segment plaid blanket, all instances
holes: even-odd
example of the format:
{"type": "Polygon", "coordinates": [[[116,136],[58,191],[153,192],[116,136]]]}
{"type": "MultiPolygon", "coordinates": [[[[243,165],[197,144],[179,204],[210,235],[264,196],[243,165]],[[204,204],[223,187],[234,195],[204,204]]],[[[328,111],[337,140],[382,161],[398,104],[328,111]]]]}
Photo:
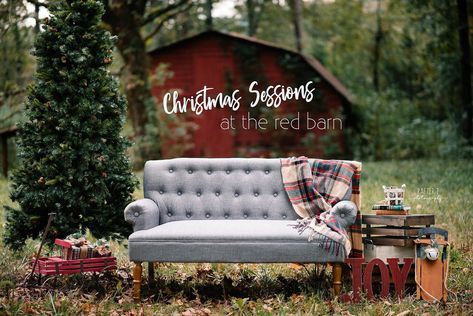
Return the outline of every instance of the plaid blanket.
{"type": "Polygon", "coordinates": [[[350,254],[350,257],[362,257],[361,225],[361,215],[359,210],[355,223],[346,230],[340,226],[330,211],[335,204],[343,199],[351,188],[351,200],[360,210],[361,202],[359,186],[361,174],[361,163],[353,161],[329,160],[315,159],[311,164],[306,157],[281,159],[281,168],[284,186],[295,212],[304,219],[295,224],[300,233],[310,227],[309,241],[318,233],[322,238],[322,246],[329,251],[338,253],[341,246],[346,254],[350,254]]]}

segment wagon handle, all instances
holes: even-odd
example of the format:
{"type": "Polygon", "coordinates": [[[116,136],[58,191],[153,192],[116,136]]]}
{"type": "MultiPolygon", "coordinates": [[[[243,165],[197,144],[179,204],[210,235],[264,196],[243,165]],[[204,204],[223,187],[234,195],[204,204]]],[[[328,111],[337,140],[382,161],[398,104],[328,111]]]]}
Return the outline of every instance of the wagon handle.
{"type": "Polygon", "coordinates": [[[48,221],[41,240],[40,246],[37,253],[36,252],[36,256],[31,273],[28,277],[24,282],[24,284],[31,278],[34,273],[38,261],[40,256],[41,251],[46,239],[51,224],[53,219],[56,214],[57,213],[51,212],[53,213],[48,213],[49,216],[48,221]]]}

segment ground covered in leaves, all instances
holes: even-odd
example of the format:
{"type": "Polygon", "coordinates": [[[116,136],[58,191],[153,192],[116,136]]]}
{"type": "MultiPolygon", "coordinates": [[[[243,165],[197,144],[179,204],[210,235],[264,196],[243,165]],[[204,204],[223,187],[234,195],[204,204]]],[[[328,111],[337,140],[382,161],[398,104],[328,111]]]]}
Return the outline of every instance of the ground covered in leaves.
{"type": "MultiPolygon", "coordinates": [[[[323,265],[264,264],[260,265],[238,264],[157,264],[155,284],[143,284],[143,304],[134,304],[131,297],[132,280],[130,263],[127,258],[126,243],[112,242],[112,250],[118,259],[119,269],[114,273],[76,275],[42,279],[41,288],[34,277],[25,284],[29,274],[31,257],[40,241],[30,240],[22,251],[14,253],[0,242],[0,315],[44,314],[48,315],[168,315],[172,314],[179,315],[321,315],[329,314],[344,315],[431,315],[444,314],[473,315],[473,256],[471,226],[473,222],[473,163],[465,161],[447,163],[438,161],[407,161],[403,162],[364,163],[362,186],[364,213],[369,213],[370,205],[382,198],[381,184],[407,184],[407,201],[413,208],[413,213],[435,213],[437,226],[449,230],[452,245],[448,286],[452,291],[447,304],[429,304],[422,301],[416,301],[413,287],[408,287],[409,294],[402,300],[393,298],[371,302],[364,300],[356,304],[342,304],[330,292],[331,267],[323,265]],[[431,188],[436,190],[422,190],[431,188]]],[[[0,180],[0,204],[11,204],[8,198],[7,180],[0,180]]],[[[350,279],[345,279],[344,292],[351,291],[350,279]]],[[[44,254],[51,253],[52,249],[45,249],[44,254]]],[[[2,224],[5,215],[0,212],[2,224]]],[[[141,192],[137,191],[135,196],[140,197],[141,192]]],[[[0,238],[3,232],[0,228],[0,238]]]]}

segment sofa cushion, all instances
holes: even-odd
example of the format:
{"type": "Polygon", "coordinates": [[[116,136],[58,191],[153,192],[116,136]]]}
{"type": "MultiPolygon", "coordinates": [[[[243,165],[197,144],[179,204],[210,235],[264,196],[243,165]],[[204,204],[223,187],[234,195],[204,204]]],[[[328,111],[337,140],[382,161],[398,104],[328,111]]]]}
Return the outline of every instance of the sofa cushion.
{"type": "Polygon", "coordinates": [[[260,220],[185,220],[184,221],[170,222],[145,230],[135,232],[129,238],[129,249],[130,259],[134,261],[189,262],[254,262],[339,262],[344,261],[345,255],[342,246],[338,253],[329,253],[321,247],[321,239],[315,239],[308,243],[308,230],[301,235],[291,225],[296,221],[278,220],[266,221],[260,220]]]}
{"type": "MultiPolygon", "coordinates": [[[[227,219],[268,220],[294,220],[300,217],[295,212],[284,189],[282,180],[280,159],[246,158],[178,158],[174,159],[147,161],[144,170],[144,197],[152,200],[157,204],[159,211],[159,223],[188,220],[223,220],[227,219]]],[[[351,190],[350,191],[343,199],[350,200],[351,190]]]]}

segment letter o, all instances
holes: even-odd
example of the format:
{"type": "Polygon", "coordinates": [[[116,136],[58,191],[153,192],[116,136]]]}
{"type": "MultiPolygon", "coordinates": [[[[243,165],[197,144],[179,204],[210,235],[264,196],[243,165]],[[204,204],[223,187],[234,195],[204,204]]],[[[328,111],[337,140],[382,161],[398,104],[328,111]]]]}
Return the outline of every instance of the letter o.
{"type": "Polygon", "coordinates": [[[385,298],[389,295],[389,291],[390,281],[389,271],[384,262],[380,258],[375,258],[368,263],[366,267],[364,272],[363,285],[368,298],[372,299],[374,296],[372,286],[372,275],[374,266],[378,266],[381,276],[381,284],[382,288],[381,290],[380,297],[385,298]]]}

